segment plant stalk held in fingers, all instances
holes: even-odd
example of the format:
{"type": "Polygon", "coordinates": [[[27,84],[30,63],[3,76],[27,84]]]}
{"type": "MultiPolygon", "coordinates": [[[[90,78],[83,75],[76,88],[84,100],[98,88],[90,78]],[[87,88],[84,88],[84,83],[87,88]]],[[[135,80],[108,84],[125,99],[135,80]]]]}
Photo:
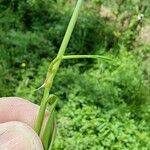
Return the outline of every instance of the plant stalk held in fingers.
{"type": "Polygon", "coordinates": [[[40,107],[35,127],[35,131],[36,131],[38,135],[40,134],[44,118],[46,107],[48,102],[50,105],[50,113],[49,118],[42,137],[42,142],[45,150],[51,149],[54,139],[56,131],[55,109],[55,107],[57,103],[57,99],[54,95],[50,95],[50,91],[53,83],[53,81],[61,63],[63,59],[70,59],[89,58],[96,59],[100,58],[104,59],[109,60],[109,59],[103,56],[93,55],[74,55],[64,56],[65,52],[75,25],[75,24],[77,20],[80,9],[83,2],[83,0],[78,0],[72,16],[69,24],[64,37],[61,45],[57,55],[55,59],[51,62],[49,67],[44,85],[44,92],[40,107]]]}

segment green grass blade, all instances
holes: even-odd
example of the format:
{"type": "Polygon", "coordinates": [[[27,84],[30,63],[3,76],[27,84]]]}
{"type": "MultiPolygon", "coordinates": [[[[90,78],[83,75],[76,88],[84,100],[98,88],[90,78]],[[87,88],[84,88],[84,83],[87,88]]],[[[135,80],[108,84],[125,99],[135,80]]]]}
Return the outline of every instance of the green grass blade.
{"type": "Polygon", "coordinates": [[[52,146],[54,142],[56,134],[56,120],[54,116],[54,126],[53,133],[49,147],[49,149],[47,150],[52,150],[52,146]]]}
{"type": "Polygon", "coordinates": [[[50,95],[49,99],[48,99],[47,103],[50,103],[51,104],[50,113],[46,126],[44,130],[44,132],[41,140],[42,140],[43,145],[45,150],[48,150],[49,146],[50,145],[51,145],[54,140],[53,137],[53,135],[55,131],[55,109],[57,102],[57,97],[54,95],[50,95]]]}
{"type": "Polygon", "coordinates": [[[101,59],[111,61],[112,59],[108,57],[104,56],[96,55],[66,55],[68,56],[63,56],[63,59],[85,59],[83,58],[88,59],[101,59]]]}
{"type": "Polygon", "coordinates": [[[49,146],[50,145],[53,133],[54,129],[53,131],[54,127],[54,113],[53,111],[50,115],[50,116],[46,125],[46,127],[44,131],[44,133],[42,139],[41,138],[44,148],[44,150],[48,150],[49,146]]]}

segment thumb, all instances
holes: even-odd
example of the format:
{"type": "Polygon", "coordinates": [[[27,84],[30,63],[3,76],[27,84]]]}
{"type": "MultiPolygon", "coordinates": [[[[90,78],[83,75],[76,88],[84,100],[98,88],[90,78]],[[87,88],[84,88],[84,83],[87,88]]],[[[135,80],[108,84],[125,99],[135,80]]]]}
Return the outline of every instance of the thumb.
{"type": "Polygon", "coordinates": [[[25,124],[20,122],[12,121],[14,122],[9,122],[1,124],[0,125],[0,150],[5,150],[3,149],[12,150],[43,150],[43,147],[39,137],[38,136],[34,131],[32,128],[25,124]]]}

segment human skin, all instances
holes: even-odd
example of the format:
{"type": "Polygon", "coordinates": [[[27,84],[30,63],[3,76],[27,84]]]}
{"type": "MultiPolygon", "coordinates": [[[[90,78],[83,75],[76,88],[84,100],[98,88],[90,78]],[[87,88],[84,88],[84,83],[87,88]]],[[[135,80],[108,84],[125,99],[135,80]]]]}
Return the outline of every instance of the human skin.
{"type": "MultiPolygon", "coordinates": [[[[40,139],[36,133],[34,132],[33,127],[35,126],[35,122],[38,114],[39,106],[32,103],[28,101],[21,98],[15,97],[3,97],[5,98],[0,98],[0,150],[43,150],[43,147],[40,139]]],[[[49,117],[48,116],[48,114],[46,112],[45,118],[49,117]]]]}

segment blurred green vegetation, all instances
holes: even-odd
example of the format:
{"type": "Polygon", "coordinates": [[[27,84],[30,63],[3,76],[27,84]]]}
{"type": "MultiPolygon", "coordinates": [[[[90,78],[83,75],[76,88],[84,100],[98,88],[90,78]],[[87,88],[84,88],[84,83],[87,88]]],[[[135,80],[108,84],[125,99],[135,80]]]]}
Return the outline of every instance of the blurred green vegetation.
{"type": "MultiPolygon", "coordinates": [[[[54,147],[54,149],[61,150],[84,150],[88,149],[93,150],[149,150],[150,144],[150,72],[150,47],[149,43],[143,43],[137,39],[141,32],[141,28],[145,26],[150,18],[150,9],[148,0],[125,0],[127,1],[119,0],[108,1],[100,0],[86,0],[81,12],[66,53],[69,54],[100,54],[113,58],[109,63],[101,60],[96,61],[83,59],[84,60],[64,60],[54,82],[52,92],[60,98],[57,108],[58,120],[58,133],[54,147]]],[[[74,1],[70,0],[41,0],[1,0],[0,5],[0,96],[20,96],[40,105],[43,89],[35,90],[43,84],[49,63],[56,56],[71,15],[74,7],[74,1]]]]}

